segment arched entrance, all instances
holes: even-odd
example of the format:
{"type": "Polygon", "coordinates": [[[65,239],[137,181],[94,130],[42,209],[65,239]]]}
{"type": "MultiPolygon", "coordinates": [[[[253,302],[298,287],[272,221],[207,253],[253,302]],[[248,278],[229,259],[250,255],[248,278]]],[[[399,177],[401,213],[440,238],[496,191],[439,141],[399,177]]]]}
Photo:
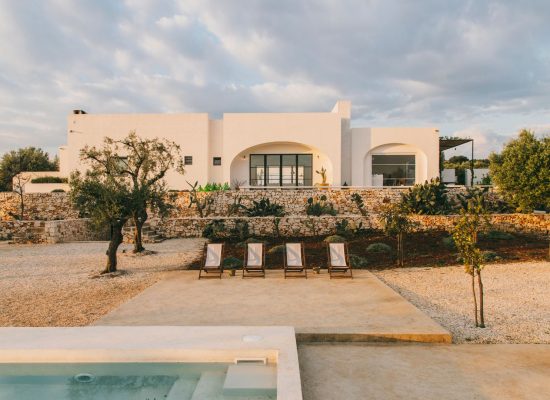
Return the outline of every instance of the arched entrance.
{"type": "Polygon", "coordinates": [[[291,142],[271,142],[247,148],[241,151],[231,162],[230,171],[231,183],[237,182],[241,185],[262,187],[267,186],[311,186],[321,182],[321,176],[315,173],[323,168],[327,170],[327,182],[331,184],[333,177],[333,165],[329,158],[314,147],[299,143],[291,142]]]}

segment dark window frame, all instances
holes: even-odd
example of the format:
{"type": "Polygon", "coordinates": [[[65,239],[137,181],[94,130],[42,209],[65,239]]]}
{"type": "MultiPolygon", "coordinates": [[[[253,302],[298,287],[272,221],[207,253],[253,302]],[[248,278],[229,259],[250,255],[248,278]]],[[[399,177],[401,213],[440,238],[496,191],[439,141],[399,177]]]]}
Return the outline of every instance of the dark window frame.
{"type": "Polygon", "coordinates": [[[298,174],[296,173],[294,180],[291,184],[285,186],[312,186],[313,182],[313,153],[254,153],[249,155],[249,182],[250,186],[261,187],[268,187],[272,186],[280,187],[284,187],[283,182],[283,167],[290,166],[283,164],[283,156],[295,156],[295,163],[296,171],[298,171],[299,163],[298,165],[299,156],[309,156],[311,165],[307,166],[302,165],[302,166],[310,169],[308,178],[304,175],[304,185],[298,185],[298,174]],[[264,170],[263,184],[261,185],[252,183],[251,175],[252,165],[252,156],[262,156],[264,160],[263,166],[264,170]],[[279,181],[278,185],[268,185],[268,166],[267,162],[268,156],[279,156],[279,181]]]}
{"type": "Polygon", "coordinates": [[[192,165],[193,163],[193,156],[184,156],[184,165],[192,165]]]}
{"type": "Polygon", "coordinates": [[[213,157],[213,165],[216,166],[221,166],[222,164],[222,158],[220,157],[213,157]]]}
{"type": "Polygon", "coordinates": [[[399,153],[379,154],[374,153],[371,157],[371,174],[374,175],[375,166],[404,166],[405,177],[383,177],[383,186],[411,186],[415,184],[416,180],[416,168],[417,162],[415,153],[405,153],[397,154],[399,153]],[[385,163],[377,162],[375,164],[375,156],[379,157],[398,156],[412,157],[414,161],[413,163],[407,162],[403,163],[389,162],[385,163]],[[414,176],[409,178],[408,172],[411,165],[413,166],[414,176]]]}

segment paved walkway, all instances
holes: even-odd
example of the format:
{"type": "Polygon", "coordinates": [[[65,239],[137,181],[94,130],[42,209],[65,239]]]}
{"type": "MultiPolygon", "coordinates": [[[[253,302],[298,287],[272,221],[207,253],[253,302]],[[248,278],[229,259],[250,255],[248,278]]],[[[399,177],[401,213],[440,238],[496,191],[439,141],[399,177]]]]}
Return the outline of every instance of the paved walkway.
{"type": "Polygon", "coordinates": [[[406,400],[473,400],[518,400],[522,399],[539,400],[550,399],[550,345],[533,345],[505,344],[485,345],[473,344],[451,345],[395,344],[300,344],[298,348],[304,400],[331,400],[335,399],[358,400],[369,399],[406,400]]]}
{"type": "Polygon", "coordinates": [[[390,341],[451,342],[451,334],[400,296],[368,271],[355,271],[354,279],[330,279],[326,273],[311,274],[309,279],[283,279],[281,270],[268,271],[266,279],[233,277],[224,276],[221,280],[215,279],[197,280],[197,271],[174,272],[161,281],[97,321],[95,325],[188,325],[193,326],[239,325],[262,326],[271,325],[294,326],[299,341],[390,341]]]}

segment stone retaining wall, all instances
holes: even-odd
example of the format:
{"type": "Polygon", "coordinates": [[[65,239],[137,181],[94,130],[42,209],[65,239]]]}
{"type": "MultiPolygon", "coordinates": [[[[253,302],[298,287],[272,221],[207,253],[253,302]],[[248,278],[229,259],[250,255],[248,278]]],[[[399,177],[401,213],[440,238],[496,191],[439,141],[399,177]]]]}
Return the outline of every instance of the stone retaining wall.
{"type": "MultiPolygon", "coordinates": [[[[248,222],[249,231],[251,236],[271,236],[277,234],[275,222],[278,219],[278,235],[283,236],[310,236],[334,234],[336,230],[336,223],[346,220],[351,228],[382,229],[377,214],[370,214],[367,216],[347,215],[312,217],[296,216],[276,218],[268,217],[239,218],[235,217],[209,218],[173,218],[162,221],[155,219],[149,221],[151,228],[164,237],[168,238],[185,237],[200,237],[205,226],[213,221],[223,221],[227,233],[235,226],[236,221],[244,221],[248,222]]],[[[489,218],[493,229],[511,232],[531,234],[546,236],[550,229],[550,215],[520,214],[492,214],[489,218]]],[[[451,231],[458,215],[444,216],[413,215],[412,219],[417,223],[417,230],[422,231],[432,230],[451,231]]],[[[129,234],[125,240],[131,241],[129,234]]]]}
{"type": "MultiPolygon", "coordinates": [[[[361,195],[367,211],[373,212],[385,201],[398,202],[407,188],[379,188],[322,190],[316,189],[294,189],[290,190],[271,188],[264,190],[233,190],[205,193],[199,193],[199,197],[211,196],[213,200],[209,216],[216,217],[229,216],[228,211],[231,205],[239,199],[244,206],[251,206],[253,200],[258,201],[265,198],[284,206],[286,216],[305,215],[305,206],[308,198],[317,196],[326,195],[329,202],[333,204],[339,214],[360,214],[358,208],[351,198],[352,194],[357,193],[361,195]]],[[[25,220],[43,220],[74,219],[79,217],[78,212],[72,207],[68,193],[35,193],[24,195],[26,209],[25,220]]],[[[198,217],[195,207],[189,207],[190,201],[190,192],[174,192],[170,194],[171,200],[175,207],[170,218],[198,217]]],[[[14,220],[13,215],[19,215],[19,198],[15,193],[0,192],[0,220],[14,220]]],[[[451,197],[464,190],[461,186],[448,189],[451,197]]]]}
{"type": "Polygon", "coordinates": [[[91,227],[87,219],[70,219],[68,220],[44,221],[0,221],[0,240],[11,240],[17,243],[55,243],[72,242],[96,240],[108,240],[108,231],[106,230],[99,232],[91,227]]]}

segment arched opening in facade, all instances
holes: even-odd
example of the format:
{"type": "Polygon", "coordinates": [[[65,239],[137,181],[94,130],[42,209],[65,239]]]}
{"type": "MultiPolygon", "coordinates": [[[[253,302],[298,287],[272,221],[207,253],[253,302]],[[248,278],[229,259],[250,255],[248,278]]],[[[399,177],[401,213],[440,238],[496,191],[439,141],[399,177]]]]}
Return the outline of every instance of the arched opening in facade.
{"type": "Polygon", "coordinates": [[[391,143],[375,147],[366,154],[364,160],[364,184],[367,186],[411,186],[427,179],[427,158],[425,153],[417,147],[409,144],[401,143],[391,143]]]}
{"type": "Polygon", "coordinates": [[[322,177],[315,172],[324,168],[326,171],[327,183],[331,183],[333,179],[333,165],[328,156],[312,146],[293,142],[271,142],[247,148],[243,150],[233,158],[230,168],[230,177],[233,184],[237,182],[242,186],[261,187],[288,186],[286,187],[298,186],[309,187],[322,182],[322,177]]]}

